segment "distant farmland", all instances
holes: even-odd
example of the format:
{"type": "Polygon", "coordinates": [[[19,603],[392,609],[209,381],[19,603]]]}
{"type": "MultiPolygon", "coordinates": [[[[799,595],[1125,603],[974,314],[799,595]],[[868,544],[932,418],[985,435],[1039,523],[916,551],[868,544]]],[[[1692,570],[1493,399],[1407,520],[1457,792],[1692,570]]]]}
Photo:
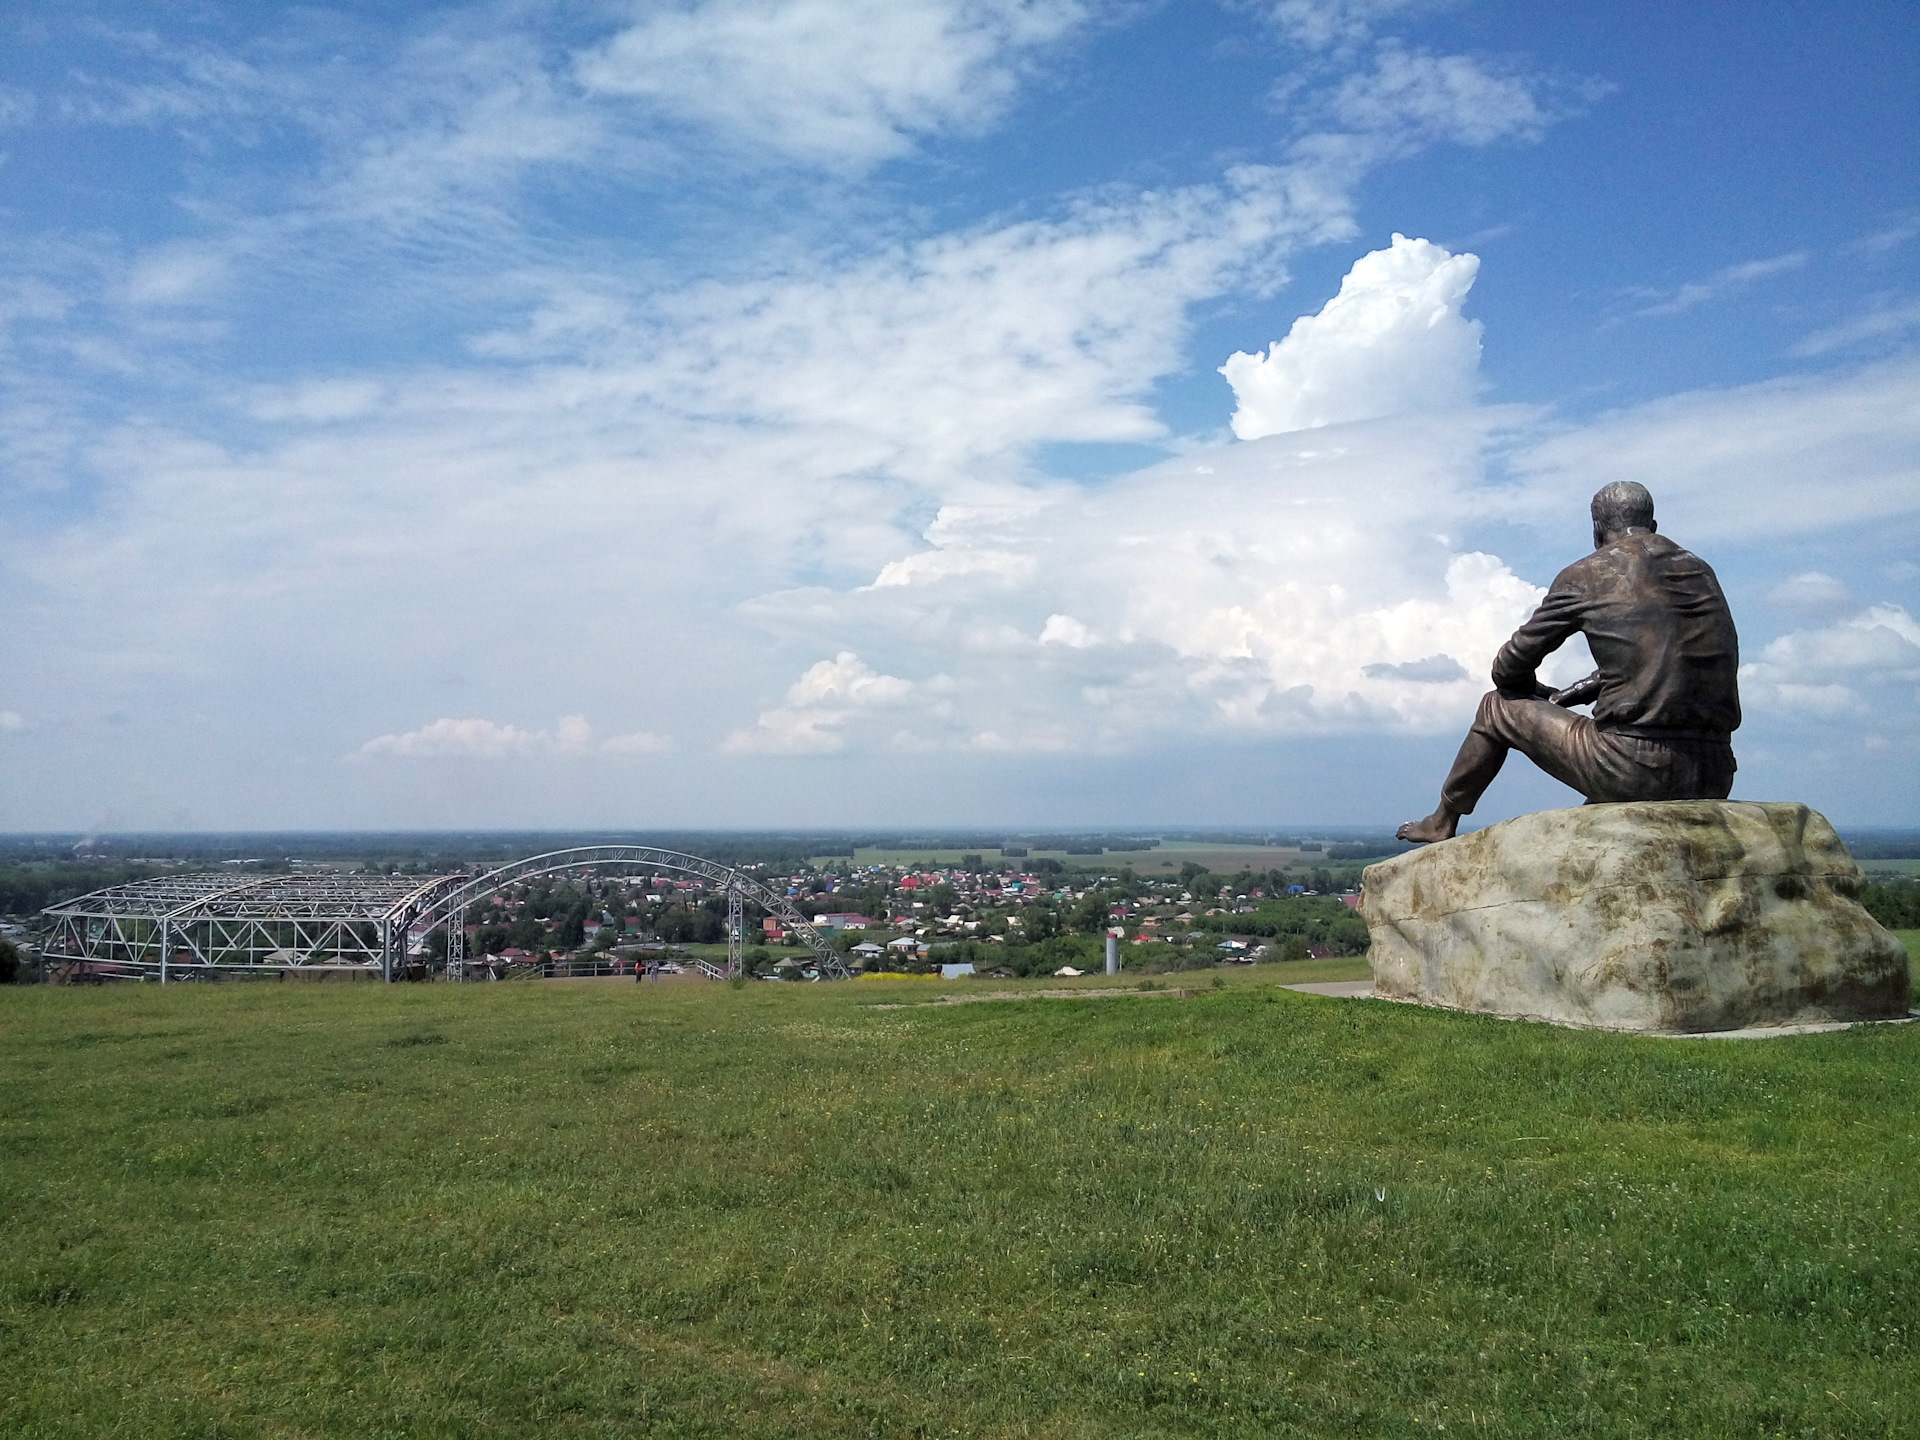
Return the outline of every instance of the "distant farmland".
{"type": "MultiPolygon", "coordinates": [[[[1107,851],[1098,855],[1072,852],[1062,849],[1031,848],[1026,856],[1010,859],[1009,864],[1049,857],[1073,868],[1112,872],[1129,865],[1140,875],[1157,877],[1177,873],[1184,863],[1193,862],[1215,873],[1229,875],[1244,869],[1259,871],[1283,868],[1303,861],[1309,865],[1324,863],[1324,854],[1280,847],[1165,841],[1148,850],[1107,851]]],[[[923,865],[931,868],[958,867],[965,855],[978,854],[986,864],[996,865],[1009,858],[998,848],[888,849],[865,847],[853,851],[853,865],[923,865]]],[[[819,863],[846,856],[818,858],[819,863]]]]}

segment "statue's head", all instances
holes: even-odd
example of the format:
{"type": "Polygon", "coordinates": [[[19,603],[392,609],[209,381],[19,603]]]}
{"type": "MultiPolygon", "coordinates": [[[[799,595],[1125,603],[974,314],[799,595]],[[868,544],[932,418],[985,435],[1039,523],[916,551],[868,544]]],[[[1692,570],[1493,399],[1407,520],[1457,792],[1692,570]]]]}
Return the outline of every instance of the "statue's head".
{"type": "Polygon", "coordinates": [[[1658,532],[1654,517],[1654,503],[1649,491],[1637,482],[1617,481],[1604,487],[1593,496],[1591,507],[1595,546],[1599,548],[1614,538],[1637,530],[1651,533],[1658,532]]]}

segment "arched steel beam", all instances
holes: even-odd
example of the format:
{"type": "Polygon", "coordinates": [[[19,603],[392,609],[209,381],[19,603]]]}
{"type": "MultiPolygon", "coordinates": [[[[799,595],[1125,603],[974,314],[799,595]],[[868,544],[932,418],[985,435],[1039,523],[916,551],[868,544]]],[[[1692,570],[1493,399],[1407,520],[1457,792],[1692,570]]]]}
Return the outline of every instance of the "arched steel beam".
{"type": "Polygon", "coordinates": [[[534,876],[592,865],[625,864],[692,875],[714,882],[727,893],[750,899],[788,924],[814,955],[824,978],[847,978],[851,974],[843,958],[789,900],[742,871],[697,856],[653,847],[611,844],[568,849],[524,858],[456,885],[433,898],[422,901],[413,895],[396,905],[387,918],[394,934],[403,935],[416,926],[428,928],[447,923],[471,904],[534,876]]]}

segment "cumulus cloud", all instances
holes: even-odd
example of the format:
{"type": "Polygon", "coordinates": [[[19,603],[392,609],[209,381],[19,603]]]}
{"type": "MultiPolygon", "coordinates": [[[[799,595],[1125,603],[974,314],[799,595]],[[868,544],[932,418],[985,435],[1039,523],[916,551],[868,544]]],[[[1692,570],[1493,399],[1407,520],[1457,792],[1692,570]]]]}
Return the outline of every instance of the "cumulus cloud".
{"type": "Polygon", "coordinates": [[[355,754],[360,757],[395,756],[410,758],[495,758],[531,752],[549,739],[543,732],[528,731],[510,724],[501,724],[481,718],[442,718],[413,731],[381,735],[365,742],[355,754]]]}
{"type": "Polygon", "coordinates": [[[578,61],[577,76],[591,91],[645,102],[677,118],[712,128],[744,146],[832,168],[859,167],[905,153],[917,138],[944,130],[976,131],[1005,106],[1035,52],[1056,42],[1084,21],[1087,7],[1078,0],[711,0],[660,7],[578,61]]]}
{"type": "Polygon", "coordinates": [[[1878,603],[1825,628],[1790,632],[1769,642],[1758,660],[1741,666],[1740,680],[1748,705],[1826,717],[1894,710],[1910,721],[1920,697],[1909,692],[1888,706],[1871,704],[1870,693],[1884,687],[1920,685],[1920,625],[1902,606],[1878,603]]]}
{"type": "Polygon", "coordinates": [[[493,759],[542,754],[581,756],[597,753],[613,755],[661,754],[673,748],[670,737],[641,731],[596,740],[592,727],[583,715],[562,716],[551,729],[526,729],[481,718],[442,718],[412,731],[380,735],[362,744],[350,758],[395,757],[409,759],[493,759]]]}
{"type": "Polygon", "coordinates": [[[0,733],[17,733],[26,729],[26,724],[23,717],[17,711],[7,710],[0,710],[0,733]]]}
{"type": "Polygon", "coordinates": [[[890,562],[881,569],[873,582],[874,588],[903,586],[959,574],[996,576],[1013,582],[1030,574],[1034,567],[1034,557],[999,551],[954,552],[931,550],[890,562]]]}
{"type": "Polygon", "coordinates": [[[1803,613],[1817,613],[1837,611],[1850,605],[1853,597],[1844,582],[1820,572],[1810,571],[1794,575],[1769,592],[1768,600],[1780,608],[1803,613]]]}
{"type": "Polygon", "coordinates": [[[896,708],[914,696],[917,687],[912,681],[877,673],[851,651],[841,651],[835,658],[814,663],[787,691],[784,705],[762,712],[753,728],[734,731],[722,744],[722,750],[732,753],[804,754],[842,750],[847,740],[842,727],[859,713],[896,708]]]}
{"type": "Polygon", "coordinates": [[[1415,410],[1465,406],[1473,397],[1481,349],[1481,324],[1466,320],[1460,311],[1478,273],[1478,256],[1452,253],[1427,241],[1394,234],[1391,247],[1361,257],[1343,280],[1339,293],[1317,314],[1298,318],[1285,339],[1274,342],[1265,355],[1237,352],[1220,369],[1237,396],[1232,429],[1241,440],[1415,410]]]}
{"type": "MultiPolygon", "coordinates": [[[[937,655],[939,687],[902,691],[886,724],[834,733],[833,748],[865,742],[949,750],[1125,751],[1161,738],[1431,732],[1461,725],[1486,686],[1492,655],[1544,594],[1498,558],[1447,540],[1484,502],[1479,471],[1489,435],[1503,417],[1470,410],[1348,425],[1198,451],[1088,490],[1056,488],[1037,507],[978,507],[970,519],[945,514],[929,530],[935,553],[960,558],[976,547],[1033,558],[1033,567],[1013,586],[962,563],[917,567],[911,583],[806,598],[811,623],[823,633],[859,637],[862,654],[886,655],[889,673],[909,678],[937,655]]],[[[763,719],[761,730],[827,748],[804,714],[763,719]]],[[[1554,659],[1568,680],[1585,671],[1583,649],[1554,659]]]]}
{"type": "Polygon", "coordinates": [[[1084,649],[1096,643],[1093,633],[1087,626],[1070,615],[1056,613],[1048,616],[1041,630],[1039,639],[1042,644],[1057,644],[1076,649],[1084,649]]]}

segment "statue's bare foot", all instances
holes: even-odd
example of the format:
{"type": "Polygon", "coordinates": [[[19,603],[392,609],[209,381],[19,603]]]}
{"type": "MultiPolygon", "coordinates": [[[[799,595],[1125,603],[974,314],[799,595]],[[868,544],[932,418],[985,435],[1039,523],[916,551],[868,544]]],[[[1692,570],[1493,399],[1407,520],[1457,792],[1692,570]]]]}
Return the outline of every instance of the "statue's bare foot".
{"type": "Polygon", "coordinates": [[[1399,827],[1396,833],[1398,839],[1420,843],[1431,843],[1454,838],[1459,817],[1442,809],[1421,820],[1406,823],[1399,827]]]}

